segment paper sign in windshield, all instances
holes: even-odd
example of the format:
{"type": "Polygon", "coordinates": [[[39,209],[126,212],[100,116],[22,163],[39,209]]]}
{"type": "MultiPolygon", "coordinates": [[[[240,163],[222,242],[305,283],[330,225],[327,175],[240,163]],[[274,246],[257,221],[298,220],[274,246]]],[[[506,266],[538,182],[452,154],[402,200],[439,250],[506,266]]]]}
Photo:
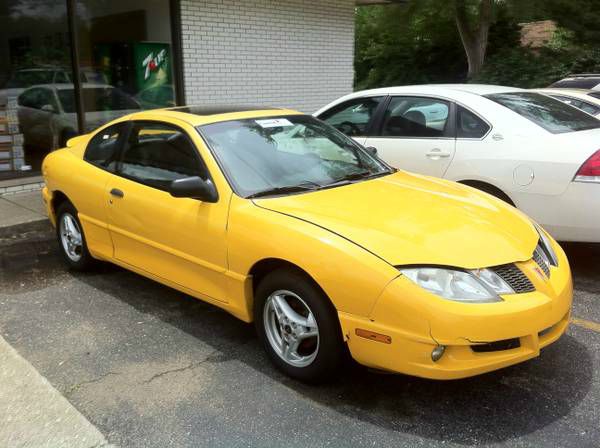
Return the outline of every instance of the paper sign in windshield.
{"type": "Polygon", "coordinates": [[[284,127],[285,126],[293,126],[293,123],[292,123],[288,120],[284,118],[277,118],[275,119],[255,120],[257,124],[264,128],[284,127]]]}

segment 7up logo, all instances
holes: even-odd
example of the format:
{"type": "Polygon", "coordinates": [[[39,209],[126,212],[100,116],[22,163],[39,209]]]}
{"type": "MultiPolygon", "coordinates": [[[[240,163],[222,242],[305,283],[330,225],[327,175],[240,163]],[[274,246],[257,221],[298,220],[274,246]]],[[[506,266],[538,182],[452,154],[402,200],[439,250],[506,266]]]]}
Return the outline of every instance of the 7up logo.
{"type": "Polygon", "coordinates": [[[154,72],[159,69],[161,65],[162,65],[166,58],[166,49],[163,49],[154,56],[154,52],[150,52],[144,59],[142,62],[142,65],[145,69],[144,80],[148,80],[152,72],[154,72]]]}

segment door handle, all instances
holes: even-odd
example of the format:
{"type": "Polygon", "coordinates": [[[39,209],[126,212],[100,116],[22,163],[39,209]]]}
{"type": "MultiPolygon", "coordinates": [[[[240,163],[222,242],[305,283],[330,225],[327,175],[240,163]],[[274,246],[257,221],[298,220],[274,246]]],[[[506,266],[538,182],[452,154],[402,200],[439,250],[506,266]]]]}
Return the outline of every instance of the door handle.
{"type": "Polygon", "coordinates": [[[427,157],[433,160],[438,160],[441,158],[447,158],[451,156],[451,154],[447,152],[442,152],[442,150],[438,148],[433,149],[425,155],[427,157]]]}
{"type": "Polygon", "coordinates": [[[111,195],[116,197],[123,198],[124,196],[124,195],[123,191],[119,189],[113,188],[110,192],[111,195]]]}

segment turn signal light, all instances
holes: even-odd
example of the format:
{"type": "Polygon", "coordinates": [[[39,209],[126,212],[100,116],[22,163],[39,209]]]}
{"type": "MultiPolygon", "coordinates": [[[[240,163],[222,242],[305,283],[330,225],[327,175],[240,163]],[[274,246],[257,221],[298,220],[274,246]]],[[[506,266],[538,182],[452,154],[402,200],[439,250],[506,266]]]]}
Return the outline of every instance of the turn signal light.
{"type": "Polygon", "coordinates": [[[378,333],[368,330],[364,329],[356,328],[355,333],[357,336],[372,340],[378,342],[387,344],[391,344],[392,340],[390,336],[378,333]]]}
{"type": "Polygon", "coordinates": [[[579,169],[575,176],[574,181],[583,182],[595,182],[600,183],[600,150],[597,150],[591,157],[587,159],[584,163],[579,169]]]}

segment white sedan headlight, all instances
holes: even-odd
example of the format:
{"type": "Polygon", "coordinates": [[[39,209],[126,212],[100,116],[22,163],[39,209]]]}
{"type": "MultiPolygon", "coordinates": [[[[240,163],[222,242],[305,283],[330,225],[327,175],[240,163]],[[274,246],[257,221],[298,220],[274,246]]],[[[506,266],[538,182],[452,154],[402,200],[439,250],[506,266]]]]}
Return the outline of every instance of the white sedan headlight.
{"type": "Polygon", "coordinates": [[[412,267],[410,268],[399,268],[400,272],[419,286],[443,298],[454,301],[466,303],[488,303],[503,301],[499,294],[511,294],[515,292],[503,279],[490,269],[482,269],[466,271],[433,267],[412,267]]]}

